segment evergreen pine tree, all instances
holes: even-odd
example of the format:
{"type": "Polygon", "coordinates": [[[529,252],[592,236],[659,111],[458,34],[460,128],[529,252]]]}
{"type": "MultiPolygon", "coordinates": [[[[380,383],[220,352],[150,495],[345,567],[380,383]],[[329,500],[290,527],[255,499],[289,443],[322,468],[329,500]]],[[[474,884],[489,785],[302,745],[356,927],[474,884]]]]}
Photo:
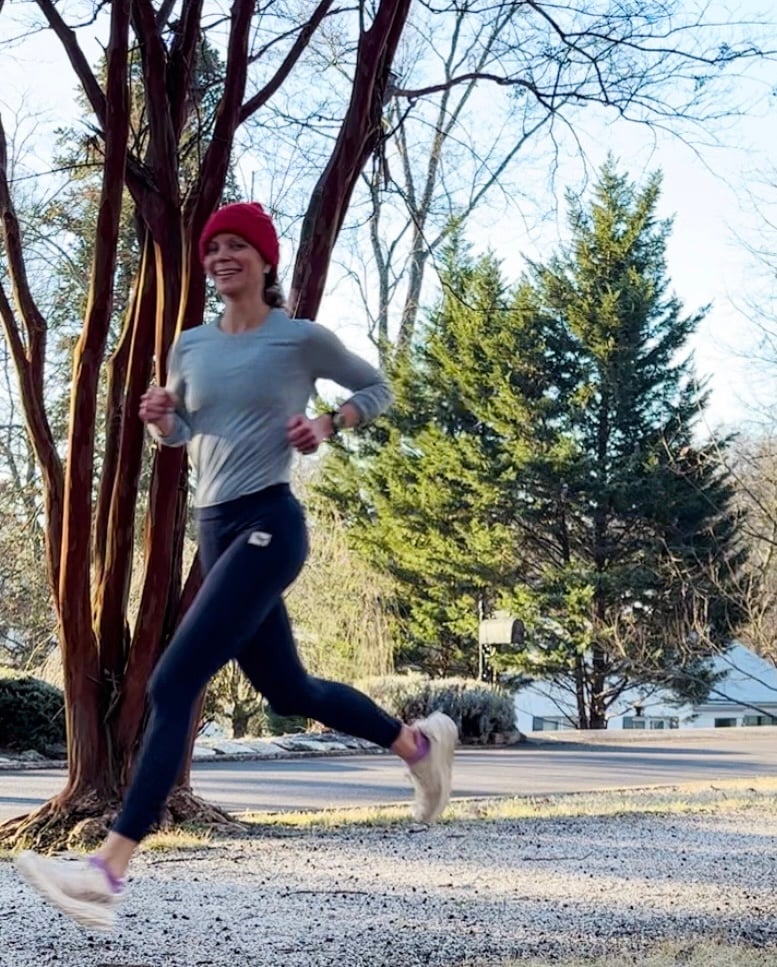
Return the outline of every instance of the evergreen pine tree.
{"type": "Polygon", "coordinates": [[[400,589],[397,613],[407,647],[405,657],[432,670],[475,670],[478,606],[507,608],[524,623],[526,648],[501,660],[535,676],[554,678],[575,694],[579,727],[604,728],[608,709],[626,687],[639,682],[667,686],[679,695],[703,696],[711,681],[705,659],[728,642],[741,617],[733,580],[742,562],[732,483],[721,471],[714,443],[697,443],[696,430],[707,396],[695,379],[687,344],[705,312],[687,315],[669,288],[664,252],[671,225],[655,216],[661,178],[653,175],[639,191],[608,161],[588,207],[570,199],[571,244],[543,265],[535,265],[512,294],[492,256],[475,261],[455,242],[447,252],[441,302],[395,376],[397,406],[382,430],[382,444],[353,459],[345,474],[330,471],[330,493],[347,476],[354,534],[375,562],[392,572],[400,589]]]}
{"type": "Polygon", "coordinates": [[[708,395],[695,378],[687,344],[706,311],[685,315],[678,299],[670,293],[664,256],[671,223],[655,217],[661,178],[654,174],[640,191],[608,161],[603,169],[589,208],[570,199],[571,245],[543,266],[532,266],[530,280],[537,326],[561,327],[567,340],[567,384],[559,393],[562,415],[558,428],[556,451],[567,454],[561,465],[540,448],[526,470],[524,486],[531,497],[520,509],[528,546],[535,548],[535,568],[514,599],[515,610],[525,614],[532,644],[528,654],[536,672],[553,675],[575,693],[579,727],[605,728],[608,708],[634,682],[664,684],[681,696],[702,697],[712,680],[705,659],[728,642],[742,616],[734,579],[743,561],[732,481],[721,471],[717,453],[720,443],[697,443],[696,429],[708,395]]]}

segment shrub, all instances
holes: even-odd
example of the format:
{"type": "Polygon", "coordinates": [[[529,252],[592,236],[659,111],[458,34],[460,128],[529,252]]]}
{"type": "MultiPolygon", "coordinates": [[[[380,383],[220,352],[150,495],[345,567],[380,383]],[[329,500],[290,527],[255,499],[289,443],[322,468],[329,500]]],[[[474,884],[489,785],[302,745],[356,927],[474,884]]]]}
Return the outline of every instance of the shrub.
{"type": "Polygon", "coordinates": [[[0,677],[0,748],[18,751],[34,750],[43,753],[48,746],[64,744],[65,740],[65,722],[63,693],[58,689],[32,676],[0,677]]]}
{"type": "Polygon", "coordinates": [[[416,673],[367,679],[359,683],[359,687],[390,713],[408,722],[427,716],[436,709],[444,712],[456,722],[462,742],[486,742],[496,733],[513,732],[516,728],[513,696],[504,689],[487,685],[474,679],[457,678],[429,679],[416,673]]]}
{"type": "Polygon", "coordinates": [[[295,716],[282,716],[277,714],[268,703],[266,704],[265,725],[263,734],[274,736],[278,736],[302,733],[306,731],[309,723],[305,717],[295,716]]]}
{"type": "Polygon", "coordinates": [[[269,704],[254,688],[236,663],[230,663],[219,671],[207,688],[202,713],[200,732],[210,723],[214,723],[228,735],[236,739],[249,736],[281,735],[306,731],[307,720],[303,717],[286,717],[276,714],[269,704]]]}

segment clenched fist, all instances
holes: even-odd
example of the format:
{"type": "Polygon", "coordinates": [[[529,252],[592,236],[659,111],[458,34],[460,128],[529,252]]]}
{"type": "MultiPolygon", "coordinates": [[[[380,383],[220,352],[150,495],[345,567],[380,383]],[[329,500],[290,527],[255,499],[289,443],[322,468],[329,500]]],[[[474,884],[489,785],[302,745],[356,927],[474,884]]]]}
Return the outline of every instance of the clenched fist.
{"type": "MultiPolygon", "coordinates": [[[[172,415],[178,403],[177,399],[172,393],[160,387],[150,386],[141,398],[139,413],[140,418],[144,423],[158,424],[172,424],[172,415]]],[[[159,425],[163,433],[168,432],[163,425],[159,425]]]]}
{"type": "Polygon", "coordinates": [[[331,421],[329,415],[324,415],[313,420],[309,419],[303,415],[298,415],[291,418],[287,424],[287,437],[292,447],[306,455],[314,453],[318,448],[331,434],[331,421]]]}

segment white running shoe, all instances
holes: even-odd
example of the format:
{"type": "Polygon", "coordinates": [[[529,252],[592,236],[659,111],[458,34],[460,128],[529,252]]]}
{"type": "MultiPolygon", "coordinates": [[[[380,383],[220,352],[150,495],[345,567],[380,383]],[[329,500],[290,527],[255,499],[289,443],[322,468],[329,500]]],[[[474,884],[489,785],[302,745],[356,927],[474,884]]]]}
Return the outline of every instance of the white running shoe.
{"type": "Polygon", "coordinates": [[[114,927],[117,906],[122,894],[122,888],[114,889],[106,873],[93,859],[67,860],[42,856],[31,851],[24,851],[17,856],[15,862],[20,875],[46,900],[67,916],[85,927],[108,931],[114,927]]]}
{"type": "Polygon", "coordinates": [[[458,741],[458,729],[453,720],[444,713],[438,711],[433,713],[427,718],[414,722],[414,727],[428,739],[430,747],[426,755],[408,767],[415,790],[415,799],[412,812],[416,823],[432,823],[442,814],[448,803],[451,791],[452,768],[455,748],[458,741]]]}

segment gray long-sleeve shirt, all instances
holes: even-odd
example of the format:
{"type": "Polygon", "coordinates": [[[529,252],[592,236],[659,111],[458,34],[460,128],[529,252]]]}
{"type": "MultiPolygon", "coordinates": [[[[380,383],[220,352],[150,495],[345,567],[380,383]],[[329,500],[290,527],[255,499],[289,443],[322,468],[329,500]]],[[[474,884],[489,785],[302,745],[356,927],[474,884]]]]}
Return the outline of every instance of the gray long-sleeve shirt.
{"type": "Polygon", "coordinates": [[[294,415],[305,413],[317,379],[329,379],[354,393],[347,401],[358,409],[362,422],[369,422],[390,406],[392,394],[383,373],[348,350],[334,333],[317,323],[289,318],[283,310],[275,309],[258,328],[235,334],[224,333],[215,322],[182,332],[169,352],[167,388],[179,399],[172,432],[163,438],[153,426],[150,433],[161,443],[172,446],[188,445],[196,476],[195,507],[212,506],[290,479],[292,449],[287,439],[286,422],[294,415]]]}

